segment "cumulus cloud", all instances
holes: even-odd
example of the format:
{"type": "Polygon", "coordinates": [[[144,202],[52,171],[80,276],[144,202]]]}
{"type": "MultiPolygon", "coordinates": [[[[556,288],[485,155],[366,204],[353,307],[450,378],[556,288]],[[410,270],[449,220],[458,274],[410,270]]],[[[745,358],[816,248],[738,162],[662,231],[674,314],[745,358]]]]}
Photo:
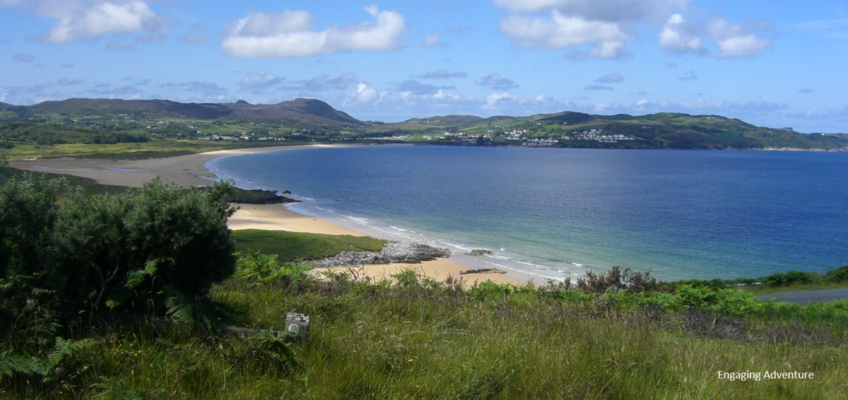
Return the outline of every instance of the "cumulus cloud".
{"type": "Polygon", "coordinates": [[[515,82],[507,78],[501,77],[500,74],[494,73],[482,78],[475,83],[478,85],[491,87],[495,89],[502,90],[506,90],[511,89],[519,87],[515,82]]]}
{"type": "Polygon", "coordinates": [[[721,51],[715,55],[719,57],[731,58],[750,57],[758,56],[764,50],[770,48],[771,44],[767,39],[760,38],[753,34],[748,32],[740,26],[729,22],[723,19],[716,19],[707,26],[711,37],[718,43],[721,51]]]}
{"type": "Polygon", "coordinates": [[[234,57],[263,58],[289,58],[306,57],[321,54],[358,50],[365,51],[384,51],[398,49],[406,35],[406,26],[404,16],[394,11],[382,11],[375,6],[365,7],[365,11],[374,18],[376,22],[364,22],[350,25],[339,28],[333,27],[323,31],[317,31],[311,26],[312,16],[306,11],[285,11],[281,13],[252,13],[245,18],[232,21],[225,29],[221,49],[228,55],[234,57]]]}
{"type": "Polygon", "coordinates": [[[245,92],[249,92],[255,94],[261,93],[270,88],[282,82],[282,79],[271,73],[259,74],[247,73],[242,79],[239,84],[240,86],[240,91],[245,92]]]}
{"type": "Polygon", "coordinates": [[[606,86],[593,84],[584,87],[583,90],[595,91],[604,90],[610,91],[614,90],[614,88],[606,86]]]}
{"type": "Polygon", "coordinates": [[[564,14],[579,16],[592,20],[623,22],[655,21],[662,18],[667,8],[666,2],[661,0],[492,0],[495,5],[516,11],[527,12],[542,12],[552,10],[556,10],[564,14]]]}
{"type": "Polygon", "coordinates": [[[719,47],[719,51],[710,53],[719,58],[737,58],[752,57],[760,55],[762,51],[772,46],[769,40],[759,37],[740,25],[732,23],[722,18],[709,17],[710,21],[705,24],[687,20],[681,14],[673,14],[667,21],[658,37],[660,47],[670,53],[687,53],[706,54],[708,50],[705,44],[706,39],[712,40],[719,47]]]}
{"type": "Polygon", "coordinates": [[[390,93],[386,91],[380,92],[364,83],[359,83],[355,92],[348,94],[343,103],[343,105],[359,105],[379,102],[390,93]]]}
{"type": "Polygon", "coordinates": [[[12,58],[13,61],[23,62],[28,63],[32,62],[36,59],[33,55],[21,53],[16,53],[12,58]]]}
{"type": "Polygon", "coordinates": [[[434,47],[440,44],[441,34],[439,33],[435,33],[430,35],[429,35],[422,41],[421,45],[424,47],[434,47]]]}
{"type": "Polygon", "coordinates": [[[608,83],[616,83],[623,82],[624,80],[623,76],[618,73],[614,73],[600,77],[599,78],[595,80],[595,82],[608,83]]]}
{"type": "Polygon", "coordinates": [[[468,77],[468,74],[464,72],[451,72],[447,70],[441,70],[437,70],[429,71],[419,77],[425,79],[437,79],[460,78],[464,78],[468,77]]]}
{"type": "Polygon", "coordinates": [[[617,24],[611,22],[587,20],[579,16],[567,16],[554,9],[550,19],[515,15],[500,20],[500,30],[511,38],[512,43],[520,47],[557,49],[589,44],[594,46],[587,55],[592,57],[603,58],[616,58],[626,55],[624,44],[627,36],[617,24]]]}
{"type": "Polygon", "coordinates": [[[50,43],[69,43],[81,38],[95,38],[110,34],[129,34],[147,32],[154,36],[159,34],[164,24],[163,19],[152,10],[146,0],[41,0],[36,2],[26,3],[21,3],[25,9],[39,15],[49,17],[57,20],[50,28],[48,32],[35,35],[31,39],[38,41],[50,43]]]}
{"type": "Polygon", "coordinates": [[[662,30],[658,37],[660,47],[669,52],[676,52],[680,53],[685,52],[703,53],[705,50],[700,37],[703,33],[703,29],[696,24],[686,21],[682,15],[678,14],[673,14],[664,25],[662,30]]]}

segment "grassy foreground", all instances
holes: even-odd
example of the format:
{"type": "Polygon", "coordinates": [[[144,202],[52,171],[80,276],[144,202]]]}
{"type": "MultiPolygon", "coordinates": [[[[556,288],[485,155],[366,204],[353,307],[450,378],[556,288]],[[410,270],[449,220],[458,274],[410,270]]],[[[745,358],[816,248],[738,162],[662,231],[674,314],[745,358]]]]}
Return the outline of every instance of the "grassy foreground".
{"type": "Polygon", "coordinates": [[[1,398],[214,399],[422,399],[603,398],[626,399],[832,399],[848,397],[848,316],[795,305],[789,315],[753,312],[751,317],[735,317],[698,306],[679,311],[636,301],[641,296],[615,293],[594,294],[571,290],[523,288],[486,284],[468,290],[420,279],[409,271],[397,277],[397,282],[352,282],[340,274],[322,282],[289,278],[265,285],[234,278],[214,288],[211,296],[237,310],[228,323],[255,328],[281,329],[288,310],[309,314],[312,322],[310,337],[302,344],[284,342],[272,335],[235,336],[163,325],[130,326],[105,321],[98,332],[85,335],[94,341],[64,360],[64,374],[49,382],[4,378],[0,384],[1,398]],[[718,379],[719,372],[804,372],[816,374],[812,380],[750,379],[746,381],[718,379]],[[815,311],[826,316],[810,324],[807,317],[815,311]]]}

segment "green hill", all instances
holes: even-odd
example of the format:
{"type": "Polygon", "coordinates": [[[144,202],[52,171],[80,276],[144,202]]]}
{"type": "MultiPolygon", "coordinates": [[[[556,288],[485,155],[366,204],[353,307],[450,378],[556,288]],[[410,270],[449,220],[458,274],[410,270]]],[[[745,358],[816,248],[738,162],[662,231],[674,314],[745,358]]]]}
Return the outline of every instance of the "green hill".
{"type": "Polygon", "coordinates": [[[206,135],[271,137],[305,141],[316,140],[348,140],[405,135],[407,141],[424,141],[433,144],[494,145],[540,145],[556,147],[708,149],[767,149],[848,150],[848,134],[802,134],[791,130],[760,127],[739,120],[716,115],[694,115],[679,113],[660,113],[637,116],[624,114],[598,115],[569,111],[520,117],[496,116],[485,118],[469,115],[450,115],[411,119],[398,123],[363,122],[319,100],[299,98],[274,104],[251,104],[242,100],[232,103],[181,103],[165,100],[74,99],[44,102],[31,106],[17,106],[0,103],[0,118],[6,125],[0,124],[0,138],[7,145],[33,143],[98,143],[93,135],[99,134],[103,143],[136,141],[131,137],[114,136],[121,132],[139,138],[145,135],[174,138],[202,138],[206,135]],[[31,125],[11,125],[20,121],[31,125]]]}
{"type": "Polygon", "coordinates": [[[0,110],[15,111],[20,119],[48,115],[62,115],[71,117],[98,116],[114,116],[122,114],[139,118],[147,117],[158,118],[182,118],[208,120],[219,119],[284,119],[293,120],[299,123],[337,126],[346,125],[361,125],[362,123],[344,112],[336,110],[326,103],[312,99],[300,99],[267,105],[261,104],[253,105],[241,100],[234,103],[180,103],[167,100],[130,100],[108,99],[84,99],[75,98],[59,101],[47,101],[31,106],[10,106],[10,108],[0,107],[0,110]]]}

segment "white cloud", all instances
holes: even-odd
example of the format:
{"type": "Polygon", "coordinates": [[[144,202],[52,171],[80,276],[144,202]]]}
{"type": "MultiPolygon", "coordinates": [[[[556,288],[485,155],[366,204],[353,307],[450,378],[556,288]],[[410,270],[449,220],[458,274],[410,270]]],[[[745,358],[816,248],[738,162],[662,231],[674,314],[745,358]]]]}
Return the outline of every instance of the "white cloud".
{"type": "Polygon", "coordinates": [[[770,48],[771,44],[769,40],[757,36],[739,25],[731,23],[721,18],[711,18],[710,22],[705,25],[696,22],[688,21],[680,14],[673,14],[664,25],[662,31],[658,36],[660,47],[670,53],[693,53],[704,54],[708,51],[705,45],[705,39],[710,39],[718,45],[720,51],[711,53],[716,57],[727,58],[753,57],[760,55],[763,50],[770,48]]]}
{"type": "Polygon", "coordinates": [[[493,0],[494,5],[522,12],[543,12],[555,10],[567,15],[579,16],[591,20],[626,22],[660,21],[666,13],[668,2],[660,0],[493,0]]]}
{"type": "Polygon", "coordinates": [[[673,14],[664,25],[662,31],[658,36],[660,47],[669,52],[689,52],[702,53],[704,50],[700,36],[702,32],[698,26],[687,21],[679,14],[673,14]]]}
{"type": "Polygon", "coordinates": [[[339,28],[333,27],[323,31],[315,31],[311,25],[311,15],[305,11],[287,11],[277,14],[254,13],[243,19],[236,20],[230,23],[225,30],[221,48],[227,55],[234,57],[265,58],[287,58],[306,57],[321,54],[356,50],[369,51],[383,51],[397,49],[405,38],[406,28],[404,17],[395,11],[380,11],[375,5],[364,8],[376,21],[353,24],[339,28]]]}
{"type": "Polygon", "coordinates": [[[110,34],[130,34],[144,31],[157,32],[161,30],[164,22],[150,7],[147,1],[133,0],[44,0],[24,5],[26,9],[36,14],[58,19],[47,32],[34,36],[33,40],[51,43],[65,43],[72,42],[80,38],[92,38],[110,34]]]}
{"type": "Polygon", "coordinates": [[[439,33],[435,33],[431,35],[429,35],[423,40],[421,45],[424,47],[432,47],[436,46],[440,44],[441,34],[439,33]]]}
{"type": "Polygon", "coordinates": [[[21,3],[21,1],[19,0],[0,0],[0,8],[14,7],[15,6],[21,3]]]}
{"type": "Polygon", "coordinates": [[[753,34],[747,32],[740,26],[729,22],[723,19],[715,19],[708,26],[708,30],[710,35],[718,44],[722,51],[716,55],[719,57],[751,57],[758,56],[764,50],[770,48],[771,45],[769,41],[758,37],[753,34]]]}
{"type": "Polygon", "coordinates": [[[500,20],[500,30],[511,38],[514,45],[527,48],[541,48],[558,49],[588,44],[595,45],[588,55],[593,57],[604,58],[615,58],[625,55],[624,42],[628,37],[617,24],[609,22],[587,20],[582,17],[567,16],[554,9],[550,19],[515,15],[500,20]]]}
{"type": "Polygon", "coordinates": [[[481,107],[484,109],[489,109],[497,107],[499,103],[509,102],[521,100],[516,96],[505,92],[503,93],[494,93],[486,97],[486,103],[481,107]]]}
{"type": "Polygon", "coordinates": [[[437,70],[429,71],[419,77],[426,79],[439,79],[460,78],[464,78],[468,77],[468,74],[464,72],[451,72],[447,70],[437,70]]]}
{"type": "Polygon", "coordinates": [[[350,103],[370,103],[381,98],[381,94],[376,90],[370,87],[364,83],[358,83],[356,92],[349,95],[344,104],[346,105],[350,103]]]}

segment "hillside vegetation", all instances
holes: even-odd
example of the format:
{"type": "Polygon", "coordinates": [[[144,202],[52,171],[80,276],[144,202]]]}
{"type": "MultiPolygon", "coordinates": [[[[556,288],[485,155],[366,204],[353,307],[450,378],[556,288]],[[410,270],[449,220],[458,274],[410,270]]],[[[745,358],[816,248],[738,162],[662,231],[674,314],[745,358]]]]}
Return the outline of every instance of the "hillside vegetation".
{"type": "Polygon", "coordinates": [[[12,149],[29,146],[52,146],[66,144],[100,144],[145,143],[158,140],[200,140],[245,143],[380,141],[459,145],[513,145],[562,147],[694,149],[775,149],[848,150],[848,134],[803,134],[787,129],[758,127],[740,120],[714,115],[694,115],[675,113],[661,113],[639,116],[623,115],[594,115],[570,111],[521,117],[497,116],[487,118],[465,115],[452,115],[413,119],[399,123],[363,122],[318,100],[301,99],[266,105],[254,105],[241,101],[233,103],[187,104],[158,100],[67,99],[28,106],[0,105],[0,147],[12,149]]]}

